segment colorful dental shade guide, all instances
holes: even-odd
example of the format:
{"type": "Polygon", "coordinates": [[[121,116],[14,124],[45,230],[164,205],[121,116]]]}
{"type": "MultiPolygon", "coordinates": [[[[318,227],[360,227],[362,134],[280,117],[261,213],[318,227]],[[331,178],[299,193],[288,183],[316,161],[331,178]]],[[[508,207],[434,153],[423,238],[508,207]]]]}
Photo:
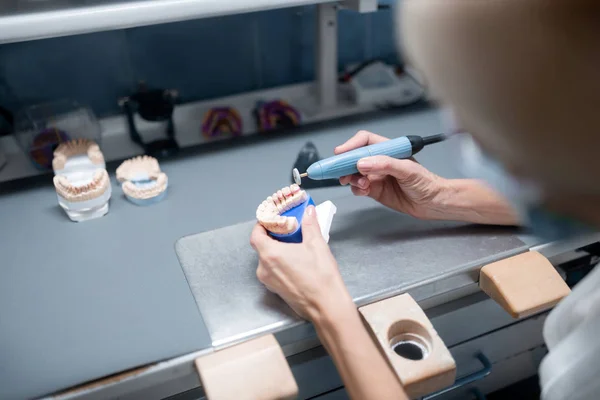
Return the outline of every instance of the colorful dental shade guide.
{"type": "Polygon", "coordinates": [[[302,243],[302,221],[306,208],[310,205],[315,205],[315,204],[311,196],[307,194],[307,198],[304,202],[297,206],[281,214],[282,216],[287,217],[294,217],[298,222],[297,229],[293,232],[286,234],[277,234],[270,232],[268,232],[270,236],[279,241],[289,243],[302,243]]]}
{"type": "Polygon", "coordinates": [[[216,107],[209,110],[205,115],[201,129],[202,135],[208,139],[212,139],[225,136],[231,136],[236,137],[242,135],[242,120],[238,112],[234,108],[228,107],[216,107]]]}
{"type": "Polygon", "coordinates": [[[67,133],[56,128],[47,128],[36,135],[33,140],[30,147],[29,153],[31,160],[37,168],[45,170],[52,168],[52,161],[54,157],[54,150],[61,144],[69,141],[70,137],[67,133]]]}
{"type": "Polygon", "coordinates": [[[301,121],[301,115],[295,108],[288,103],[282,100],[273,100],[275,101],[263,102],[259,102],[257,106],[256,112],[258,127],[261,132],[266,132],[284,128],[288,128],[298,126],[301,121]]]}

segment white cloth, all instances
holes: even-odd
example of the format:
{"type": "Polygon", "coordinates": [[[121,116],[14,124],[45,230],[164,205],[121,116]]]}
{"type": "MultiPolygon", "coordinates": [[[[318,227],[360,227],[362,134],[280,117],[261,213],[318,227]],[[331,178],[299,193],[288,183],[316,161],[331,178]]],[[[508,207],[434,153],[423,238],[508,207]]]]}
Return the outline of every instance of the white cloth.
{"type": "Polygon", "coordinates": [[[585,400],[600,399],[600,267],[597,267],[575,286],[574,290],[551,311],[545,323],[543,334],[549,352],[543,360],[539,370],[540,382],[543,400],[585,400]]]}

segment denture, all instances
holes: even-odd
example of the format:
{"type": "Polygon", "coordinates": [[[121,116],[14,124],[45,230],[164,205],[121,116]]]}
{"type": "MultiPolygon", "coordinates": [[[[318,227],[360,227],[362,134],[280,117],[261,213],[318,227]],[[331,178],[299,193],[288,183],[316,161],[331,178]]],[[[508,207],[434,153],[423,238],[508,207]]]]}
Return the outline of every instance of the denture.
{"type": "Polygon", "coordinates": [[[54,151],[52,164],[55,175],[53,181],[56,191],[58,202],[72,221],[79,222],[100,217],[108,213],[110,199],[112,192],[111,182],[108,173],[105,168],[105,159],[97,143],[92,140],[80,138],[60,144],[54,151]]]}
{"type": "Polygon", "coordinates": [[[69,202],[80,202],[90,200],[98,197],[105,193],[110,186],[110,181],[107,171],[103,169],[98,169],[94,174],[91,180],[82,184],[71,183],[66,176],[60,175],[55,176],[53,179],[57,194],[69,202]]]}
{"type": "Polygon", "coordinates": [[[159,201],[163,197],[166,192],[168,184],[168,179],[166,174],[161,171],[158,161],[154,158],[146,155],[142,155],[125,161],[117,168],[116,173],[117,179],[122,185],[122,189],[126,197],[135,204],[144,205],[159,201]]]}
{"type": "Polygon", "coordinates": [[[59,145],[55,150],[53,156],[52,167],[55,172],[65,169],[68,160],[74,157],[84,155],[88,157],[88,162],[100,168],[105,168],[105,162],[104,157],[97,143],[92,140],[82,138],[68,141],[59,145]]]}
{"type": "Polygon", "coordinates": [[[286,234],[294,232],[298,229],[298,220],[293,216],[288,217],[281,215],[285,212],[301,204],[307,200],[308,194],[297,185],[294,184],[283,188],[274,193],[261,203],[257,209],[256,213],[256,217],[258,221],[264,228],[273,233],[278,234],[286,234]]]}
{"type": "Polygon", "coordinates": [[[108,213],[109,207],[109,200],[112,193],[112,189],[108,173],[105,169],[97,169],[91,175],[89,172],[77,173],[72,173],[68,175],[57,175],[52,179],[56,190],[59,205],[61,206],[72,221],[79,222],[96,218],[101,217],[108,213]]]}

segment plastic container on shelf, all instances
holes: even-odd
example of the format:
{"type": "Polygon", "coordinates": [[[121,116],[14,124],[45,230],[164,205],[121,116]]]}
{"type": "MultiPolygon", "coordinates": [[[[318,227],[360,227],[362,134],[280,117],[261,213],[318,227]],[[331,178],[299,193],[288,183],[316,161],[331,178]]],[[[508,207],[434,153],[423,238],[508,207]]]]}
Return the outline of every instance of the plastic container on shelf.
{"type": "Polygon", "coordinates": [[[29,158],[35,167],[42,170],[52,170],[53,151],[62,143],[74,139],[91,139],[101,146],[101,130],[99,122],[91,109],[72,100],[60,100],[52,102],[30,106],[20,111],[16,118],[14,135],[19,146],[29,158]]]}

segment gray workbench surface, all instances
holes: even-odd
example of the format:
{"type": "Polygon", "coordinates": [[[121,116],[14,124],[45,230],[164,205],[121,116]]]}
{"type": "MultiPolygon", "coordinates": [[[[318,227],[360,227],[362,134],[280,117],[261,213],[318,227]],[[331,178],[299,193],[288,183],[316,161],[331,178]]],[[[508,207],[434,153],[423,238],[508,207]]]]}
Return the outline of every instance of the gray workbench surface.
{"type": "MultiPolygon", "coordinates": [[[[478,270],[481,266],[528,250],[528,246],[519,238],[514,230],[496,227],[486,227],[439,221],[421,221],[383,207],[366,198],[348,197],[336,200],[338,210],[331,230],[330,247],[337,261],[348,291],[358,306],[366,304],[409,291],[417,301],[427,299],[471,286],[478,281],[478,270]]],[[[273,333],[298,325],[302,321],[280,298],[267,290],[256,278],[257,257],[248,240],[255,223],[249,222],[182,238],[177,243],[176,250],[189,283],[210,334],[214,348],[221,348],[266,333],[273,333]]],[[[309,338],[298,334],[292,342],[298,342],[309,338]]]]}
{"type": "MultiPolygon", "coordinates": [[[[164,202],[145,208],[126,202],[111,173],[114,188],[109,214],[101,219],[80,223],[70,222],[58,206],[50,178],[38,187],[0,192],[0,253],[2,257],[0,275],[0,398],[30,397],[50,392],[137,366],[193,352],[210,346],[211,341],[176,256],[174,246],[178,238],[253,219],[256,206],[273,190],[289,183],[290,168],[299,150],[307,140],[314,141],[323,156],[331,156],[333,147],[363,128],[391,137],[407,134],[425,135],[440,132],[441,124],[437,110],[426,110],[393,116],[383,116],[315,129],[309,133],[279,138],[166,162],[160,164],[169,177],[169,194],[164,202]]],[[[456,168],[446,162],[456,154],[448,154],[445,142],[422,153],[416,158],[433,171],[448,177],[460,176],[456,168]]],[[[340,187],[311,191],[317,200],[347,198],[349,189],[340,187]]]]}
{"type": "MultiPolygon", "coordinates": [[[[72,223],[59,207],[50,177],[38,185],[15,190],[0,186],[0,357],[0,398],[29,397],[48,393],[130,368],[193,352],[210,346],[211,342],[174,251],[175,242],[180,237],[253,219],[257,203],[268,193],[288,182],[291,166],[299,150],[307,140],[312,140],[325,155],[331,154],[332,148],[363,127],[388,135],[398,135],[402,133],[428,133],[440,131],[436,111],[427,111],[320,128],[306,134],[295,135],[164,162],[160,165],[169,177],[169,194],[164,202],[148,207],[137,207],[124,199],[112,172],[113,192],[109,214],[100,219],[79,223],[72,223]]],[[[348,193],[345,187],[321,190],[334,196],[348,193]]]]}
{"type": "MultiPolygon", "coordinates": [[[[411,290],[421,300],[470,285],[478,281],[477,269],[485,264],[527,250],[531,243],[513,229],[485,227],[442,221],[421,221],[388,209],[367,198],[354,197],[348,189],[329,191],[306,189],[317,203],[332,199],[338,208],[331,231],[330,246],[340,266],[341,272],[350,293],[358,306],[411,290]]],[[[299,325],[302,321],[277,297],[264,288],[256,278],[257,256],[249,244],[249,238],[254,222],[249,222],[184,237],[177,242],[176,251],[208,330],[214,347],[221,348],[266,332],[276,332],[299,325]]],[[[417,160],[430,169],[446,177],[459,177],[460,139],[452,139],[428,148],[416,156],[417,160]]],[[[438,120],[432,112],[419,113],[422,118],[406,117],[380,120],[372,130],[390,137],[400,136],[407,133],[425,135],[440,131],[438,120]]],[[[333,149],[348,133],[334,130],[314,139],[319,149],[333,149]]],[[[288,183],[284,174],[281,182],[266,188],[253,199],[253,209],[275,190],[288,183]]],[[[272,156],[274,165],[285,165],[287,154],[274,143],[272,156]]],[[[251,171],[261,176],[272,166],[267,163],[251,167],[251,171]]],[[[294,335],[293,342],[307,339],[301,335],[294,335]]]]}

